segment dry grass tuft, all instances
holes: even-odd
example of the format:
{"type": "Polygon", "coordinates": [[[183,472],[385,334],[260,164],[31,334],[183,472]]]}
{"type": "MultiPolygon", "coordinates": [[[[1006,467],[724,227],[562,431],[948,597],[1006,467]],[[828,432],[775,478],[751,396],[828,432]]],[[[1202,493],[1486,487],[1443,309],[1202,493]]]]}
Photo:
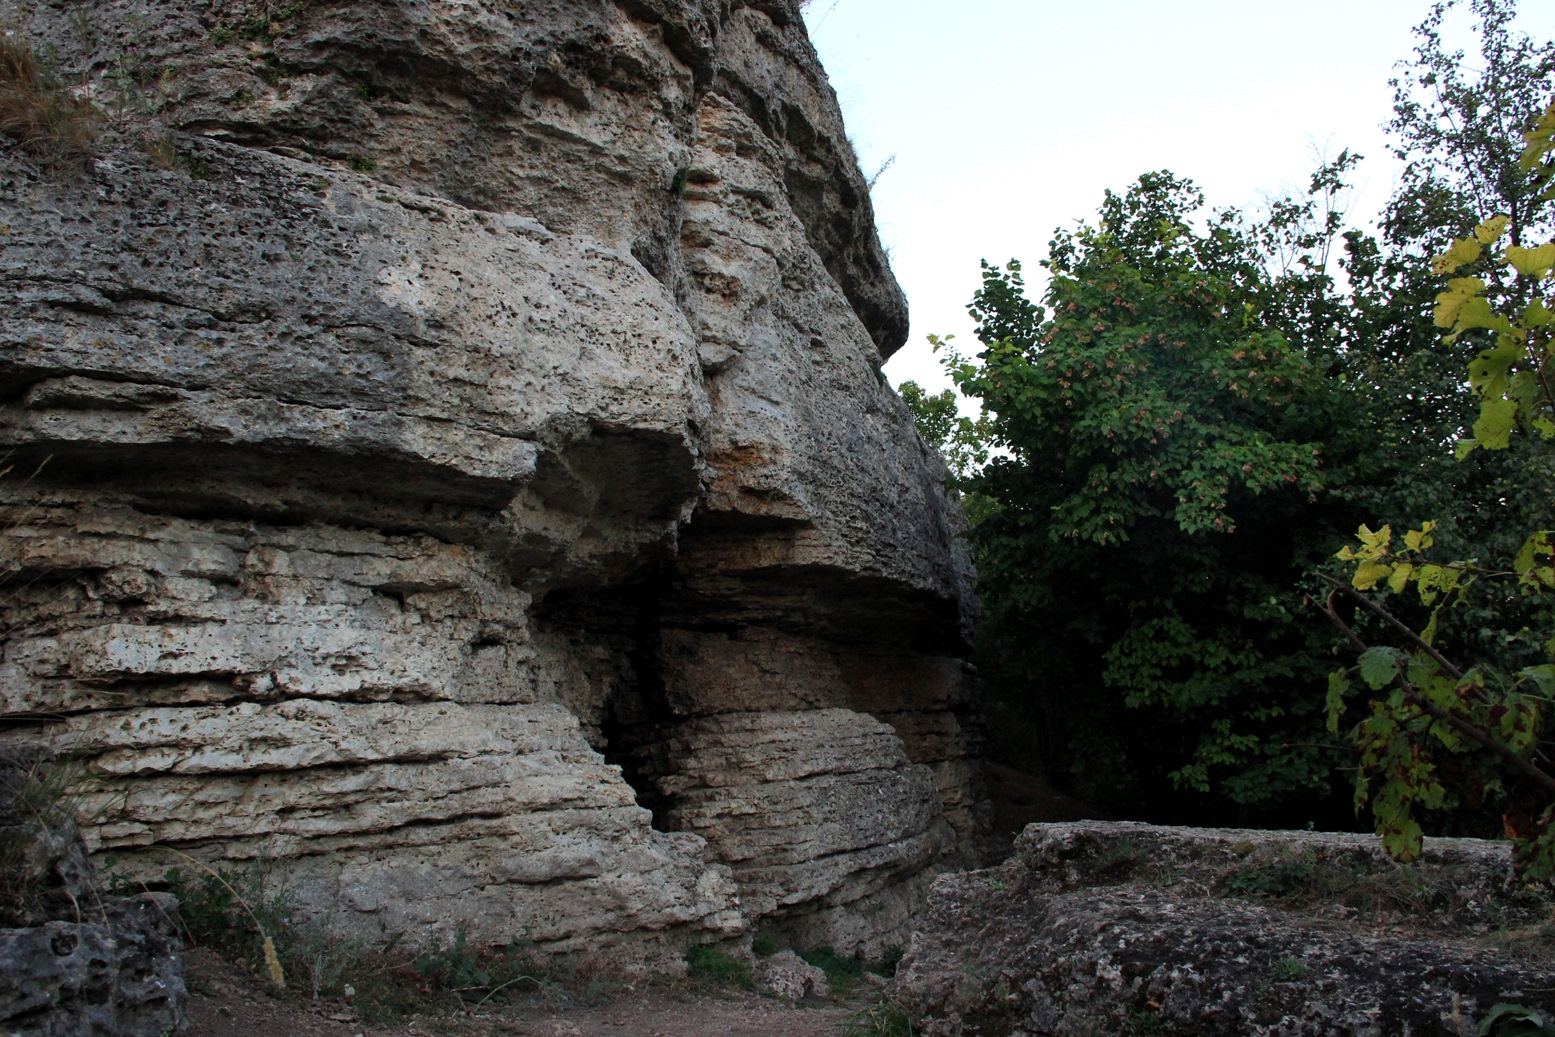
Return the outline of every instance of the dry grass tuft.
{"type": "Polygon", "coordinates": [[[97,112],[88,101],[76,99],[46,73],[32,47],[15,35],[0,36],[0,133],[14,141],[16,146],[36,158],[58,164],[84,164],[90,160],[98,121],[97,112]]]}

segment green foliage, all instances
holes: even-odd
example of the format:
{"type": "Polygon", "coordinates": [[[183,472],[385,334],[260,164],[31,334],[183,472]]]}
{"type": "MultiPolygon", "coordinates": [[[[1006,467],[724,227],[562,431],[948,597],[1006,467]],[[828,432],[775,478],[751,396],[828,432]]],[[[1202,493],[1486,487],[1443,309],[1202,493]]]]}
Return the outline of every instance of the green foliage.
{"type": "MultiPolygon", "coordinates": [[[[1352,424],[1349,401],[1327,374],[1333,361],[1325,338],[1312,345],[1302,320],[1320,310],[1328,279],[1312,274],[1325,239],[1315,201],[1291,202],[1277,219],[1249,227],[1235,212],[1203,214],[1203,198],[1189,182],[1163,172],[1146,175],[1124,195],[1107,193],[1098,221],[1052,241],[1043,306],[1027,299],[1021,264],[983,268],[983,283],[970,308],[984,349],[971,359],[952,352],[946,364],[961,391],[982,401],[988,461],[956,485],[988,501],[971,533],[986,611],[982,663],[994,688],[994,728],[1037,742],[1040,769],[1067,773],[1076,792],[1161,819],[1207,819],[1225,803],[1260,809],[1325,792],[1336,756],[1322,744],[1320,710],[1309,689],[1320,677],[1323,636],[1300,618],[1292,592],[1304,570],[1327,554],[1339,528],[1321,496],[1329,478],[1324,459],[1351,449],[1331,434],[1352,424]],[[1292,257],[1285,272],[1273,271],[1272,242],[1292,257]],[[1036,738],[1019,729],[1027,717],[1035,718],[1036,738]]],[[[1337,176],[1354,160],[1344,155],[1322,175],[1337,176]]]]}
{"type": "Polygon", "coordinates": [[[376,170],[376,161],[362,153],[352,152],[347,157],[347,166],[355,172],[364,173],[370,173],[376,170]]]}
{"type": "MultiPolygon", "coordinates": [[[[1441,23],[1459,0],[1442,0],[1416,29],[1418,48],[1396,81],[1392,133],[1405,172],[1375,236],[1344,230],[1340,201],[1356,157],[1345,152],[1314,174],[1307,197],[1276,200],[1261,220],[1206,210],[1192,185],[1167,173],[1148,174],[1124,195],[1107,194],[1098,221],[1052,241],[1041,303],[1027,298],[1021,266],[988,267],[972,304],[981,351],[946,362],[959,388],[984,405],[972,442],[987,454],[955,470],[969,512],[985,612],[979,647],[995,754],[1116,812],[1156,820],[1353,824],[1330,781],[1346,759],[1345,735],[1362,750],[1357,802],[1371,805],[1391,851],[1407,854],[1427,827],[1449,834],[1534,833],[1547,827],[1545,715],[1555,683],[1548,640],[1555,481],[1555,421],[1544,408],[1552,265],[1555,115],[1541,114],[1555,88],[1555,46],[1512,32],[1516,0],[1461,0],[1476,16],[1477,59],[1444,49],[1441,23]],[[1382,612],[1349,600],[1341,626],[1321,630],[1303,600],[1323,600],[1341,566],[1359,597],[1393,596],[1382,612]],[[1354,665],[1322,680],[1341,644],[1332,630],[1357,647],[1354,665]],[[1361,544],[1337,560],[1331,555],[1363,520],[1361,544]],[[1466,684],[1400,631],[1436,649],[1466,684]],[[1335,259],[1347,277],[1342,291],[1329,275],[1335,259]],[[1461,720],[1496,744],[1456,729],[1461,720]]],[[[949,402],[917,393],[911,403],[930,442],[954,441],[949,402]]],[[[1523,842],[1520,867],[1555,867],[1523,842]]]]}
{"type": "Polygon", "coordinates": [[[769,957],[779,952],[780,948],[777,940],[770,933],[758,933],[752,939],[752,952],[759,957],[769,957]]]}
{"type": "MultiPolygon", "coordinates": [[[[1514,556],[1491,569],[1474,558],[1440,561],[1434,553],[1436,521],[1406,532],[1402,546],[1394,546],[1391,526],[1360,529],[1359,548],[1345,547],[1337,557],[1354,568],[1346,592],[1383,622],[1408,648],[1368,644],[1337,611],[1330,595],[1329,616],[1361,654],[1356,670],[1372,692],[1380,692],[1350,734],[1362,754],[1355,802],[1369,805],[1387,850],[1403,861],[1418,855],[1423,833],[1417,810],[1443,807],[1449,796],[1448,782],[1500,794],[1506,831],[1517,840],[1514,863],[1528,878],[1555,879],[1555,746],[1546,717],[1555,687],[1555,619],[1545,595],[1555,588],[1555,547],[1549,530],[1529,532],[1514,556]],[[1440,642],[1445,615],[1469,599],[1474,584],[1500,581],[1535,603],[1536,626],[1522,634],[1543,642],[1543,660],[1518,668],[1505,657],[1459,665],[1444,654],[1440,642]],[[1402,596],[1412,583],[1429,619],[1418,633],[1365,593],[1381,588],[1402,596]]],[[[1468,382],[1480,410],[1469,435],[1459,437],[1454,456],[1461,462],[1479,451],[1509,451],[1534,468],[1549,459],[1548,441],[1555,437],[1555,393],[1551,386],[1551,273],[1555,266],[1555,243],[1529,247],[1508,243],[1513,219],[1503,213],[1481,222],[1432,261],[1436,275],[1462,274],[1468,266],[1483,276],[1453,276],[1435,301],[1434,320],[1450,344],[1471,335],[1482,348],[1468,366],[1468,382]]],[[[1540,127],[1555,124],[1555,103],[1528,131],[1519,171],[1542,183],[1547,177],[1546,155],[1555,143],[1540,127]]],[[[1331,677],[1330,728],[1337,732],[1348,686],[1346,673],[1331,677]]]]}
{"type": "MultiPolygon", "coordinates": [[[[931,395],[915,382],[908,380],[899,385],[898,392],[913,415],[916,426],[926,442],[940,452],[952,474],[958,478],[965,478],[983,466],[988,460],[988,422],[985,417],[974,420],[959,415],[956,394],[952,389],[931,395]]],[[[931,335],[930,340],[937,350],[955,336],[948,336],[944,339],[931,335]]]]}
{"type": "Polygon", "coordinates": [[[754,985],[749,968],[745,963],[734,958],[724,949],[709,945],[697,945],[687,949],[684,955],[689,976],[693,979],[716,985],[733,985],[750,990],[754,985]]]}

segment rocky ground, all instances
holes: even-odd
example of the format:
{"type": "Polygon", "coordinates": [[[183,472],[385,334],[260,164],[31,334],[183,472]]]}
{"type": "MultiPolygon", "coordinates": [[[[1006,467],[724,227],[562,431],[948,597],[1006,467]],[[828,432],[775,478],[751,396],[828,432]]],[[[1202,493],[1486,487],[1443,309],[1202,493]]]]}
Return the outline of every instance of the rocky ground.
{"type": "Polygon", "coordinates": [[[509,1034],[542,1037],[836,1037],[849,1033],[860,1013],[873,1003],[868,995],[834,999],[810,999],[794,1003],[740,990],[673,983],[617,990],[609,1000],[589,1005],[574,1003],[562,992],[518,1006],[414,1015],[394,1023],[366,1024],[348,1002],[277,994],[246,970],[209,950],[195,947],[186,954],[191,1026],[187,1037],[255,1037],[260,1034],[293,1037],[504,1037],[509,1034]]]}
{"type": "Polygon", "coordinates": [[[1031,1037],[1096,1033],[1202,1037],[1378,1037],[1430,1033],[1470,1035],[1496,1004],[1520,1005],[1546,1014],[1555,1008],[1555,903],[1548,889],[1523,884],[1513,875],[1507,844],[1465,839],[1427,839],[1419,862],[1403,867],[1387,859],[1375,837],[1337,833],[1173,828],[1095,821],[1030,825],[1017,840],[1012,857],[997,868],[945,876],[938,880],[891,990],[924,1037],[1031,1037]]]}

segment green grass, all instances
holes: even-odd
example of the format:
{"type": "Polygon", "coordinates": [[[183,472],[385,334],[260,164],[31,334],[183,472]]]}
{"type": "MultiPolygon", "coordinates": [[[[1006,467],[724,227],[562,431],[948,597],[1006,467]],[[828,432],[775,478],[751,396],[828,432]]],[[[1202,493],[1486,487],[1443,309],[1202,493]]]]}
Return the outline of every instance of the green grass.
{"type": "Polygon", "coordinates": [[[1279,959],[1275,964],[1273,974],[1274,982],[1293,982],[1306,978],[1309,970],[1301,960],[1295,957],[1286,956],[1279,959]]]}
{"type": "Polygon", "coordinates": [[[754,985],[748,966],[720,948],[706,945],[698,945],[687,949],[684,956],[690,977],[695,980],[714,985],[734,985],[750,990],[754,985]]]}

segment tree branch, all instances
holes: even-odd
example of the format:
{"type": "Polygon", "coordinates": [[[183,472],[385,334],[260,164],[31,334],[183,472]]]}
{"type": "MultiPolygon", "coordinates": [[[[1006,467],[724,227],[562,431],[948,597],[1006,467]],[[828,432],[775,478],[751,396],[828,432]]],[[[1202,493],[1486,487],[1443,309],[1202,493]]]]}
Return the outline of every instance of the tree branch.
{"type": "MultiPolygon", "coordinates": [[[[1421,638],[1409,627],[1386,610],[1348,585],[1322,574],[1318,574],[1320,579],[1324,580],[1380,617],[1404,637],[1429,655],[1443,670],[1456,680],[1463,678],[1463,672],[1444,657],[1432,646],[1421,638]]],[[[1332,601],[1330,594],[1330,606],[1332,601]]]]}
{"type": "MultiPolygon", "coordinates": [[[[1543,786],[1551,793],[1555,793],[1555,776],[1548,774],[1482,729],[1432,703],[1424,697],[1399,673],[1394,680],[1403,691],[1407,703],[1439,721],[1445,723],[1499,757],[1509,766],[1543,786]]],[[[1355,647],[1364,652],[1370,648],[1337,614],[1333,607],[1337,590],[1330,593],[1324,610],[1329,618],[1355,647]]]]}

